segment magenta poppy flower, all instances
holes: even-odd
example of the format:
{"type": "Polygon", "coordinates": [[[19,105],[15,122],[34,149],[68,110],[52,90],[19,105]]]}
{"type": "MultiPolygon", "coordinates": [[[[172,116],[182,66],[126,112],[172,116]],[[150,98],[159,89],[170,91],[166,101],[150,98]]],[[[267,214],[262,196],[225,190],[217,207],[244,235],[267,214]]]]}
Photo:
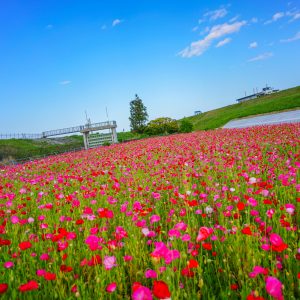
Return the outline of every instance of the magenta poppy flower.
{"type": "Polygon", "coordinates": [[[277,278],[270,276],[266,278],[266,289],[267,293],[273,297],[278,300],[283,300],[282,289],[282,284],[277,278]]]}
{"type": "Polygon", "coordinates": [[[147,270],[145,273],[145,277],[148,278],[157,278],[157,273],[153,270],[147,270]]]}
{"type": "Polygon", "coordinates": [[[115,291],[117,287],[117,286],[116,282],[111,282],[113,283],[108,284],[106,288],[106,292],[111,293],[115,291]]]}
{"type": "Polygon", "coordinates": [[[139,286],[132,294],[132,299],[135,300],[153,300],[152,293],[150,289],[144,286],[139,286]]]}

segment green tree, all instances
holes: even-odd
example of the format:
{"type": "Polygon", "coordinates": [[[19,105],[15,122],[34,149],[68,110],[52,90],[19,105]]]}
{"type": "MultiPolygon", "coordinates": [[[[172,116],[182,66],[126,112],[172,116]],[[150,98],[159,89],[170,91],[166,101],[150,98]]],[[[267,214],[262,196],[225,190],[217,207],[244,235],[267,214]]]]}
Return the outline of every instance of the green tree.
{"type": "Polygon", "coordinates": [[[177,121],[173,119],[166,117],[162,117],[154,120],[151,120],[148,124],[145,129],[145,132],[151,135],[165,134],[169,134],[173,133],[178,132],[179,129],[177,121]]]}
{"type": "Polygon", "coordinates": [[[185,133],[192,132],[193,130],[193,125],[190,121],[185,118],[183,119],[182,119],[180,124],[179,131],[183,133],[185,133]]]}
{"type": "Polygon", "coordinates": [[[131,131],[135,132],[142,133],[145,127],[145,125],[148,119],[148,116],[147,109],[137,94],[135,96],[136,98],[130,102],[130,118],[129,116],[131,131]]]}

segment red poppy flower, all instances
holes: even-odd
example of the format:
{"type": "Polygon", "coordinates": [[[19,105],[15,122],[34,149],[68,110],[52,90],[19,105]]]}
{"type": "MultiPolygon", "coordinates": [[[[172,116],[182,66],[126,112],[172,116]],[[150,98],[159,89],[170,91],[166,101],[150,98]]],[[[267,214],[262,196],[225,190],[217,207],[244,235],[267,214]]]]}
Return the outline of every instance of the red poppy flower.
{"type": "Polygon", "coordinates": [[[168,285],[163,281],[154,281],[153,289],[152,291],[154,296],[158,298],[159,299],[165,299],[170,298],[171,294],[169,290],[168,285]]]}
{"type": "Polygon", "coordinates": [[[241,211],[245,209],[245,204],[242,202],[238,202],[237,207],[239,211],[241,211]]]}
{"type": "Polygon", "coordinates": [[[202,246],[203,248],[210,251],[211,249],[212,251],[212,244],[210,243],[203,243],[202,246]]]}
{"type": "Polygon", "coordinates": [[[61,265],[60,267],[60,271],[65,272],[71,272],[72,271],[72,267],[71,266],[61,265]]]}
{"type": "Polygon", "coordinates": [[[25,242],[21,242],[19,245],[19,248],[23,251],[27,249],[32,247],[32,244],[28,241],[23,241],[25,242]]]}
{"type": "Polygon", "coordinates": [[[8,284],[4,283],[1,283],[0,286],[0,294],[2,294],[6,292],[8,288],[8,284]]]}
{"type": "Polygon", "coordinates": [[[24,292],[30,291],[33,290],[38,289],[39,286],[37,282],[33,280],[32,280],[28,282],[27,283],[22,285],[19,287],[19,291],[24,292]]]}
{"type": "Polygon", "coordinates": [[[288,245],[284,243],[281,243],[281,244],[277,246],[273,245],[271,247],[274,252],[281,252],[285,250],[287,247],[288,249],[288,245]]]}
{"type": "Polygon", "coordinates": [[[251,231],[250,227],[247,227],[243,228],[241,232],[246,235],[252,235],[252,231],[251,231]]]}
{"type": "Polygon", "coordinates": [[[187,267],[183,269],[182,270],[181,272],[182,276],[187,277],[194,277],[195,273],[190,269],[187,267]]]}
{"type": "Polygon", "coordinates": [[[44,276],[45,279],[49,281],[57,279],[56,278],[56,274],[48,272],[46,272],[44,276]]]}
{"type": "Polygon", "coordinates": [[[187,264],[189,269],[193,268],[197,268],[199,264],[198,263],[196,260],[192,259],[190,259],[187,264]]]}

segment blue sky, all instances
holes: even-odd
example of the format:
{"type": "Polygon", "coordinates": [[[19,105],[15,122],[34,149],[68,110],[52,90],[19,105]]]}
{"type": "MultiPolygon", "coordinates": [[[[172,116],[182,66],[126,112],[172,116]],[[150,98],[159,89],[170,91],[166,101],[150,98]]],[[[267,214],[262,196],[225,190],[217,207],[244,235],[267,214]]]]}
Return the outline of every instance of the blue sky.
{"type": "Polygon", "coordinates": [[[93,122],[106,121],[106,106],[110,119],[117,121],[119,131],[129,130],[129,103],[137,92],[148,109],[149,119],[165,116],[178,119],[193,114],[195,110],[205,111],[234,103],[236,98],[243,96],[245,91],[249,94],[256,88],[260,89],[267,83],[276,88],[283,89],[300,85],[300,1],[262,1],[252,0],[246,1],[142,0],[136,1],[118,0],[77,0],[10,0],[0,2],[0,100],[1,104],[0,133],[33,133],[83,124],[85,120],[85,109],[93,122]]]}

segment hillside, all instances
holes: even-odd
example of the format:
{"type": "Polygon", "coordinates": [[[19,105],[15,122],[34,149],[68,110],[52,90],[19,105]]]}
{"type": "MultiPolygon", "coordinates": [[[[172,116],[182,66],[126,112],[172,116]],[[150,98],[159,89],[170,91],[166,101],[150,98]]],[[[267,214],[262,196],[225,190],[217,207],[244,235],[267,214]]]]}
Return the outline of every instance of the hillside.
{"type": "Polygon", "coordinates": [[[209,111],[199,115],[186,118],[193,123],[195,130],[204,130],[213,129],[221,127],[231,120],[250,116],[255,115],[293,109],[300,108],[300,86],[297,87],[281,91],[277,93],[244,102],[231,105],[217,109],[209,111]]]}
{"type": "Polygon", "coordinates": [[[65,152],[77,148],[83,148],[83,141],[81,136],[73,136],[56,138],[54,139],[42,139],[34,140],[20,139],[16,139],[0,140],[0,161],[11,160],[19,160],[44,156],[65,152]]]}

